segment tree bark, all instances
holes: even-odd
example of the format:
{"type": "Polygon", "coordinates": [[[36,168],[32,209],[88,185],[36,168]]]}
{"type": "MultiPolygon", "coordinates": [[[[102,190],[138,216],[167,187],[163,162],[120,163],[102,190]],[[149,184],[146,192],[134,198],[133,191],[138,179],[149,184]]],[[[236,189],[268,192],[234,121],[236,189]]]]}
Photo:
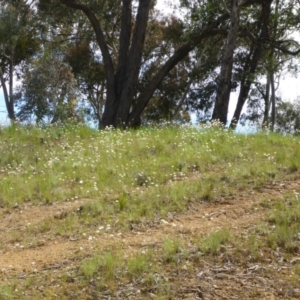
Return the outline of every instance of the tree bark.
{"type": "Polygon", "coordinates": [[[12,57],[11,57],[9,61],[9,93],[10,115],[10,119],[14,121],[15,120],[14,103],[13,93],[14,75],[13,73],[14,69],[14,65],[12,57]]]}
{"type": "Polygon", "coordinates": [[[132,0],[122,0],[122,14],[121,29],[119,41],[119,54],[117,71],[115,77],[116,85],[115,89],[117,98],[120,98],[122,91],[123,87],[123,83],[126,72],[126,67],[128,64],[128,55],[130,44],[131,33],[132,21],[132,11],[131,7],[132,3],[132,0]]]}
{"type": "Polygon", "coordinates": [[[270,84],[271,86],[270,79],[270,74],[269,71],[267,75],[266,92],[264,96],[265,107],[264,110],[264,116],[262,125],[265,127],[268,127],[269,125],[269,112],[270,94],[270,84]]]}
{"type": "Polygon", "coordinates": [[[242,110],[246,101],[252,84],[254,80],[255,73],[261,56],[262,50],[262,43],[260,42],[259,41],[254,52],[252,56],[251,50],[249,54],[250,60],[245,66],[242,80],[241,81],[240,91],[238,99],[237,104],[230,126],[233,129],[235,129],[237,125],[241,115],[242,110]]]}
{"type": "Polygon", "coordinates": [[[272,71],[270,75],[270,79],[271,95],[271,100],[270,98],[271,104],[271,126],[270,128],[273,133],[274,131],[275,124],[276,110],[276,106],[275,108],[276,102],[276,97],[275,93],[276,93],[275,89],[274,72],[272,71]]]}
{"type": "Polygon", "coordinates": [[[5,103],[9,118],[10,118],[10,113],[12,112],[10,112],[9,95],[7,89],[6,84],[2,70],[1,66],[0,69],[0,78],[1,84],[3,91],[5,103]]]}
{"type": "Polygon", "coordinates": [[[249,55],[249,60],[246,64],[241,82],[241,86],[237,104],[230,127],[233,129],[235,129],[238,123],[244,105],[247,99],[251,86],[253,83],[256,70],[260,59],[262,54],[264,42],[268,39],[269,34],[268,29],[271,11],[271,5],[273,0],[267,0],[262,6],[262,14],[261,18],[262,22],[262,27],[261,32],[258,38],[255,43],[256,43],[255,49],[252,56],[251,49],[249,55]]]}
{"type": "Polygon", "coordinates": [[[13,67],[11,61],[9,64],[9,92],[7,89],[6,83],[4,77],[4,75],[2,71],[2,69],[0,66],[0,79],[1,85],[3,89],[4,98],[6,107],[8,114],[8,118],[13,122],[14,122],[16,118],[15,115],[13,97],[13,67]]]}
{"type": "Polygon", "coordinates": [[[124,127],[128,125],[128,121],[129,113],[138,80],[144,46],[149,14],[151,0],[140,0],[135,25],[132,41],[131,47],[129,52],[128,63],[126,67],[125,77],[125,81],[122,88],[122,92],[119,101],[118,99],[117,124],[119,126],[124,127]]]}
{"type": "Polygon", "coordinates": [[[231,22],[230,27],[224,49],[223,54],[221,65],[221,69],[220,73],[218,86],[217,91],[216,101],[212,117],[213,120],[219,120],[222,124],[227,125],[227,118],[228,110],[231,88],[231,80],[233,63],[233,59],[234,51],[236,47],[236,42],[238,35],[239,26],[240,20],[240,9],[239,0],[233,0],[232,5],[230,18],[231,22]]]}
{"type": "MultiPolygon", "coordinates": [[[[273,62],[274,58],[274,49],[271,50],[269,64],[271,65],[269,66],[270,72],[270,80],[271,96],[271,100],[270,98],[271,104],[271,131],[274,132],[276,115],[276,96],[275,81],[274,76],[275,78],[275,67],[273,62]]],[[[279,0],[276,0],[275,5],[275,20],[273,36],[275,39],[277,35],[278,20],[279,0]]]]}

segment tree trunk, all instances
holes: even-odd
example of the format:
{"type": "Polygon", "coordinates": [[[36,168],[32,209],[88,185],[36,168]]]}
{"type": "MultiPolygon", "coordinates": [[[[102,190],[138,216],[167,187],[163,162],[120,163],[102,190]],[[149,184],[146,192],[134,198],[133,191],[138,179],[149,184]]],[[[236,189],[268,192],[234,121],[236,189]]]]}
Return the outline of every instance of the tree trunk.
{"type": "Polygon", "coordinates": [[[120,127],[124,127],[128,125],[128,119],[130,110],[138,81],[139,74],[141,65],[142,57],[145,41],[146,32],[151,1],[152,0],[140,0],[135,25],[132,41],[131,47],[129,52],[128,63],[126,64],[124,72],[125,76],[120,97],[118,101],[117,119],[115,120],[116,124],[120,127]]]}
{"type": "MultiPolygon", "coordinates": [[[[132,35],[131,32],[132,0],[122,0],[122,16],[120,38],[119,58],[117,68],[115,70],[106,40],[100,24],[92,10],[86,5],[80,4],[73,0],[58,0],[63,4],[74,9],[80,10],[86,15],[90,22],[96,35],[96,39],[101,51],[106,74],[106,101],[102,121],[102,127],[111,126],[135,126],[139,124],[141,115],[151,98],[157,87],[169,72],[197,46],[207,37],[218,34],[224,34],[224,30],[218,28],[221,23],[227,20],[230,16],[227,12],[208,24],[200,33],[188,42],[177,49],[173,54],[160,69],[150,82],[144,91],[138,98],[134,107],[131,107],[136,90],[140,69],[151,0],[138,0],[139,5],[135,23],[135,28],[132,35]]],[[[259,3],[263,0],[245,0],[242,4],[244,7],[259,3]]],[[[237,24],[233,24],[232,28],[236,30],[237,24]]],[[[233,0],[236,4],[238,0],[233,0]]],[[[239,6],[237,12],[239,13],[239,6]]]]}
{"type": "Polygon", "coordinates": [[[269,112],[270,94],[270,73],[267,74],[266,92],[264,98],[265,105],[264,112],[264,116],[262,125],[265,127],[268,127],[269,125],[269,112]]]}
{"type": "Polygon", "coordinates": [[[243,73],[243,77],[241,81],[241,86],[237,104],[232,121],[230,127],[235,129],[238,122],[240,118],[243,107],[247,99],[251,86],[253,82],[256,70],[260,59],[262,54],[264,41],[268,38],[268,27],[270,18],[271,10],[271,4],[273,0],[270,0],[262,4],[262,13],[261,17],[262,27],[261,32],[258,38],[255,42],[256,44],[255,49],[252,56],[252,54],[250,50],[248,62],[245,65],[244,71],[243,73]]]}
{"type": "MultiPolygon", "coordinates": [[[[255,74],[259,61],[262,51],[262,42],[258,42],[258,43],[249,64],[245,66],[243,77],[241,83],[240,91],[238,99],[237,104],[230,127],[233,129],[235,129],[237,125],[240,118],[243,107],[246,101],[252,84],[254,79],[255,74]]],[[[251,56],[251,51],[249,55],[251,56]]]]}
{"type": "Polygon", "coordinates": [[[3,89],[4,98],[6,107],[8,113],[8,117],[13,123],[15,120],[15,115],[13,97],[13,70],[12,63],[10,62],[9,66],[10,72],[9,77],[9,92],[8,92],[6,84],[2,70],[1,66],[0,69],[0,79],[1,85],[3,89]]]}
{"type": "MultiPolygon", "coordinates": [[[[271,96],[271,100],[270,98],[271,104],[271,131],[274,132],[275,125],[276,111],[276,96],[275,81],[274,76],[275,78],[275,67],[273,62],[274,58],[274,50],[273,48],[270,54],[270,78],[271,96]]],[[[275,39],[277,35],[278,20],[279,0],[276,0],[275,5],[275,22],[274,27],[273,38],[275,39]]]]}
{"type": "Polygon", "coordinates": [[[130,44],[131,35],[132,21],[132,0],[123,0],[121,28],[119,44],[120,44],[119,49],[119,56],[117,69],[115,77],[115,82],[116,98],[120,99],[122,92],[124,83],[124,79],[126,75],[126,68],[128,64],[128,59],[130,44]]]}
{"type": "Polygon", "coordinates": [[[235,111],[233,117],[231,121],[230,128],[235,129],[239,121],[242,110],[250,89],[250,86],[252,82],[250,82],[250,78],[251,74],[248,73],[250,73],[250,69],[254,69],[254,72],[256,68],[257,67],[254,68],[254,62],[253,57],[254,57],[253,52],[255,51],[254,48],[254,44],[253,44],[248,54],[243,70],[242,78],[240,84],[240,91],[235,111]]]}
{"type": "Polygon", "coordinates": [[[236,45],[236,41],[238,36],[239,25],[240,19],[240,11],[239,0],[232,0],[231,16],[230,14],[231,22],[230,27],[225,45],[224,47],[218,86],[217,91],[216,101],[212,117],[213,120],[219,120],[222,124],[226,125],[227,121],[227,117],[231,88],[231,81],[233,62],[233,56],[236,45]]]}
{"type": "Polygon", "coordinates": [[[13,59],[11,58],[10,57],[9,66],[9,88],[10,110],[10,119],[13,121],[15,121],[14,102],[13,94],[14,74],[13,75],[14,66],[13,59]]]}
{"type": "Polygon", "coordinates": [[[271,128],[270,128],[273,133],[274,131],[275,124],[276,108],[275,106],[276,102],[276,97],[275,92],[276,94],[275,87],[274,76],[274,72],[272,71],[270,75],[270,79],[271,93],[271,100],[271,128]]]}

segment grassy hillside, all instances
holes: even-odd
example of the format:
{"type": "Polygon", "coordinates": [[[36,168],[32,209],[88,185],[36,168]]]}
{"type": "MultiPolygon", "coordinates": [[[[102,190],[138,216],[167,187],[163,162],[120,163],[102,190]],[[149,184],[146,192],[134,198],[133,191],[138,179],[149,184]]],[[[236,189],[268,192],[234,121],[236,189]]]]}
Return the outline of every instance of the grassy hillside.
{"type": "MultiPolygon", "coordinates": [[[[161,127],[127,131],[110,130],[96,131],[80,126],[38,128],[12,127],[0,128],[0,215],[3,220],[1,228],[0,252],[3,256],[0,286],[0,299],[55,299],[114,299],[196,299],[202,296],[206,299],[232,298],[221,288],[221,295],[211,293],[209,287],[193,287],[179,292],[179,284],[184,278],[193,285],[199,274],[207,269],[207,263],[214,269],[218,268],[224,272],[223,284],[227,279],[225,269],[219,266],[227,259],[241,268],[251,262],[266,263],[266,258],[272,261],[279,257],[286,260],[292,259],[299,254],[300,212],[298,183],[300,166],[300,141],[298,137],[283,136],[264,132],[253,135],[238,135],[213,126],[193,127],[161,127]],[[49,262],[46,253],[51,248],[57,255],[49,254],[49,262]],[[217,221],[213,219],[216,212],[226,211],[216,215],[217,221]],[[39,250],[44,253],[38,261],[39,250]],[[244,223],[245,215],[250,216],[244,223]],[[152,240],[147,242],[147,235],[152,240]]],[[[300,275],[300,263],[295,259],[291,273],[296,276],[284,275],[284,286],[289,286],[296,293],[297,274],[300,275]]],[[[278,299],[292,299],[293,295],[287,294],[278,299]]],[[[262,299],[258,293],[256,299],[262,299]]]]}
{"type": "MultiPolygon", "coordinates": [[[[105,205],[105,199],[118,196],[126,202],[126,195],[141,190],[144,185],[149,188],[142,191],[148,195],[143,197],[157,198],[168,193],[170,209],[184,209],[188,201],[215,200],[223,193],[224,198],[231,188],[242,188],[246,185],[258,185],[266,181],[279,179],[283,174],[296,172],[300,166],[300,138],[286,137],[278,135],[259,134],[246,136],[211,128],[174,127],[170,128],[143,129],[136,131],[94,131],[85,127],[33,128],[9,127],[0,130],[0,174],[1,178],[0,201],[2,206],[9,207],[29,201],[36,205],[69,200],[81,197],[88,197],[100,200],[105,205]],[[181,178],[192,176],[195,171],[203,176],[202,181],[181,184],[181,178]],[[182,195],[187,199],[182,201],[182,195]]],[[[157,206],[153,208],[155,213],[160,213],[160,199],[155,199],[157,206]]],[[[141,193],[134,193],[130,202],[137,202],[141,193]]],[[[119,207],[115,207],[113,213],[118,212],[119,207]]]]}

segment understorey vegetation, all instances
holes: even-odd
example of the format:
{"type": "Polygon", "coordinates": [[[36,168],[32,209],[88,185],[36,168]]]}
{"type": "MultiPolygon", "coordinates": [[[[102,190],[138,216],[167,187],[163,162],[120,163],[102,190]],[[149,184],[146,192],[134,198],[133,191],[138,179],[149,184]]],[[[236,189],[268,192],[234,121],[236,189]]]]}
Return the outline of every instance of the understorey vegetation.
{"type": "Polygon", "coordinates": [[[299,205],[300,181],[300,140],[298,136],[276,134],[265,131],[247,135],[238,135],[218,124],[195,126],[162,125],[129,130],[108,129],[99,131],[80,125],[48,126],[43,127],[14,125],[0,128],[0,216],[2,220],[0,236],[0,299],[54,299],[58,297],[62,299],[177,299],[200,298],[210,299],[235,298],[243,292],[246,298],[270,296],[281,299],[293,299],[299,297],[300,210],[299,205]]]}

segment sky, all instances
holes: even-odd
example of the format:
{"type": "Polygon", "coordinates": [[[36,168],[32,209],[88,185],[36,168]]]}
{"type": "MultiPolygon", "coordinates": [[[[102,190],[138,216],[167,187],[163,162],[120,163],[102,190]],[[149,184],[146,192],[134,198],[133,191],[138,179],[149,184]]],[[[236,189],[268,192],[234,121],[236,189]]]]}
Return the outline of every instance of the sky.
{"type": "Polygon", "coordinates": [[[5,104],[3,95],[2,88],[0,90],[0,124],[5,122],[8,121],[6,116],[7,116],[5,104]]]}
{"type": "MultiPolygon", "coordinates": [[[[285,101],[293,101],[299,97],[300,97],[300,78],[295,78],[287,75],[281,79],[279,88],[277,92],[282,98],[285,101]]],[[[171,1],[169,0],[157,0],[157,8],[164,11],[167,15],[173,11],[176,11],[176,0],[171,1]]],[[[3,94],[2,88],[0,88],[0,124],[6,123],[8,122],[5,104],[3,94]]],[[[229,108],[228,119],[232,118],[236,104],[238,95],[237,93],[232,93],[231,96],[230,104],[229,108]]]]}

